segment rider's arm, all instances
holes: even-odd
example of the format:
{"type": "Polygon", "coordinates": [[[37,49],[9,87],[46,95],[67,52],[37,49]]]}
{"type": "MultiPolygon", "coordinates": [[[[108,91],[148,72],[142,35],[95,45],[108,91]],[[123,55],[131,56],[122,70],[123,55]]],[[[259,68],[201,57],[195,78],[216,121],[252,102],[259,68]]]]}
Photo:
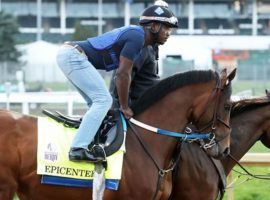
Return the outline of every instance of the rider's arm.
{"type": "Polygon", "coordinates": [[[133,63],[133,61],[121,55],[120,56],[119,63],[119,67],[116,72],[116,86],[119,100],[120,106],[120,107],[126,118],[128,118],[132,117],[133,113],[128,104],[129,90],[130,85],[131,81],[131,75],[133,63]]]}
{"type": "Polygon", "coordinates": [[[128,118],[132,117],[133,113],[128,104],[129,95],[129,91],[131,80],[131,78],[133,63],[136,58],[140,53],[141,49],[143,48],[144,42],[144,34],[135,30],[127,31],[127,32],[121,36],[120,40],[124,41],[124,45],[121,51],[119,59],[119,66],[116,72],[116,77],[115,82],[117,90],[120,106],[121,109],[126,118],[128,118]]]}

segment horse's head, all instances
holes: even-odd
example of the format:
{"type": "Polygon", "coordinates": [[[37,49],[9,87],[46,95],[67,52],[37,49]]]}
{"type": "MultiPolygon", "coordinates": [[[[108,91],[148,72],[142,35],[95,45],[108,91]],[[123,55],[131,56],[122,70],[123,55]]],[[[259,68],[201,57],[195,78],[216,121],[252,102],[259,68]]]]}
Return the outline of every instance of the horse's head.
{"type": "Polygon", "coordinates": [[[231,92],[231,84],[230,84],[236,73],[236,68],[229,74],[227,74],[227,70],[223,69],[219,77],[216,72],[217,77],[216,82],[214,87],[212,86],[213,89],[205,90],[205,93],[199,97],[193,110],[193,118],[194,124],[200,133],[207,132],[211,133],[211,138],[206,140],[202,140],[201,144],[207,153],[209,155],[216,158],[221,158],[229,154],[230,150],[230,135],[231,129],[229,125],[230,118],[231,100],[230,102],[231,92]]]}
{"type": "MultiPolygon", "coordinates": [[[[264,129],[263,131],[264,131],[263,135],[260,138],[261,141],[264,145],[265,146],[268,148],[270,148],[270,120],[266,120],[268,121],[265,121],[263,125],[264,129]]],[[[266,96],[270,102],[270,92],[267,90],[265,90],[266,94],[266,96]]],[[[269,113],[269,110],[265,110],[266,112],[268,111],[269,113]]]]}
{"type": "Polygon", "coordinates": [[[260,138],[260,140],[263,144],[265,147],[270,148],[270,121],[269,119],[266,123],[265,121],[264,127],[265,127],[263,131],[264,131],[260,138]]]}

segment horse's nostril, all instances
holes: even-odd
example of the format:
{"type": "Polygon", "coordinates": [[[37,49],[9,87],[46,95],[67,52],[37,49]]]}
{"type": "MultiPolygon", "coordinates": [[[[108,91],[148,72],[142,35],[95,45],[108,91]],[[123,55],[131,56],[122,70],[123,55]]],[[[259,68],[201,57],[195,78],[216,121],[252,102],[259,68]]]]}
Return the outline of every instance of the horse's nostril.
{"type": "Polygon", "coordinates": [[[226,156],[230,154],[230,148],[228,147],[224,150],[223,154],[226,156]]]}

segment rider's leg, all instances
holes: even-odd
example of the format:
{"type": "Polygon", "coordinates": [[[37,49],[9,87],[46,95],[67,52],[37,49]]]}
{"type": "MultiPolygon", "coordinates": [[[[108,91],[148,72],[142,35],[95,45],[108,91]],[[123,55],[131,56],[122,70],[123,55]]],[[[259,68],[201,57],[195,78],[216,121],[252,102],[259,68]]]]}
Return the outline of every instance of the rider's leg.
{"type": "Polygon", "coordinates": [[[87,102],[88,105],[92,103],[91,107],[85,114],[82,121],[77,133],[71,145],[72,148],[82,148],[86,149],[93,139],[106,114],[111,106],[112,102],[112,98],[107,88],[103,79],[99,73],[92,65],[87,59],[85,55],[79,53],[76,49],[71,49],[74,51],[66,53],[73,56],[68,56],[69,60],[61,64],[62,59],[58,59],[58,63],[66,75],[69,80],[75,85],[78,90],[82,95],[87,102]]]}

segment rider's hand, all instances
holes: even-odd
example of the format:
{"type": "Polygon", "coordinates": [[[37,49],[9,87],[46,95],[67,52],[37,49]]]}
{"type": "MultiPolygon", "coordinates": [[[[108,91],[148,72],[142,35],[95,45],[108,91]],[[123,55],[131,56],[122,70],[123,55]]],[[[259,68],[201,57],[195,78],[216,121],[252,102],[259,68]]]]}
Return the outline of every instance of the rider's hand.
{"type": "Polygon", "coordinates": [[[126,108],[122,108],[120,109],[121,111],[124,115],[126,119],[130,119],[133,115],[133,111],[128,107],[126,108]]]}

